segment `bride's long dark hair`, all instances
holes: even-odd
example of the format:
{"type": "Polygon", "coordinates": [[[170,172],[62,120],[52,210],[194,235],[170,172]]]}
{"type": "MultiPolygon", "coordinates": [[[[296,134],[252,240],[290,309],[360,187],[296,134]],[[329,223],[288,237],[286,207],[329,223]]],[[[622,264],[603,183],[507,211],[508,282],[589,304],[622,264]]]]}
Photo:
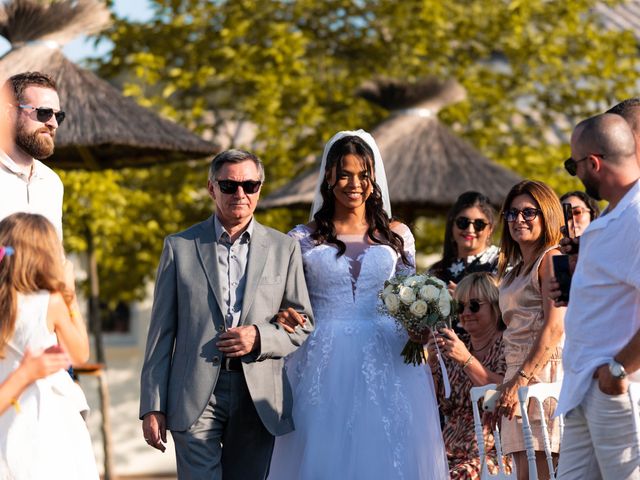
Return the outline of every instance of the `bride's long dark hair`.
{"type": "Polygon", "coordinates": [[[329,180],[332,169],[336,167],[336,183],[342,172],[343,157],[350,154],[357,156],[363,161],[372,189],[371,193],[365,202],[365,218],[368,226],[367,231],[367,236],[373,243],[391,246],[407,266],[411,264],[404,250],[404,242],[402,237],[390,229],[390,219],[384,210],[381,191],[374,179],[374,169],[373,152],[367,143],[358,136],[347,136],[336,141],[328,152],[324,174],[325,181],[321,184],[320,191],[323,201],[321,208],[314,215],[316,227],[311,236],[318,244],[323,243],[334,244],[338,249],[337,256],[344,255],[347,246],[341,241],[337,237],[333,219],[335,212],[335,198],[332,191],[334,185],[329,185],[329,180]]]}

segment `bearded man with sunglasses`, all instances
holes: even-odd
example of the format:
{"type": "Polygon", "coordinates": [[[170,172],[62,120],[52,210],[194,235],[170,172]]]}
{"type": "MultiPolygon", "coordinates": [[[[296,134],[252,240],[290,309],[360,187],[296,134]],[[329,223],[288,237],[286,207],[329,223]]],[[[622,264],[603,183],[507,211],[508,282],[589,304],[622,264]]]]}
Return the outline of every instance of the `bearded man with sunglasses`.
{"type": "Polygon", "coordinates": [[[3,86],[10,98],[4,106],[5,116],[12,130],[11,140],[0,153],[0,219],[17,212],[40,213],[53,223],[60,238],[62,238],[62,217],[63,185],[57,174],[40,161],[52,155],[55,147],[55,137],[57,129],[64,119],[66,114],[61,110],[55,81],[47,75],[39,72],[25,72],[10,77],[3,86]]]}
{"type": "MultiPolygon", "coordinates": [[[[608,200],[609,204],[601,216],[591,222],[579,239],[579,256],[571,284],[569,303],[565,318],[565,344],[563,354],[564,378],[556,414],[565,414],[565,426],[559,461],[557,480],[640,479],[640,471],[640,174],[634,137],[630,127],[621,116],[608,113],[587,119],[576,126],[571,137],[571,158],[564,163],[567,171],[580,179],[591,197],[608,200]]],[[[563,239],[563,252],[573,254],[573,239],[563,239]]],[[[550,296],[556,300],[560,293],[559,284],[554,282],[550,296]]]]}
{"type": "Polygon", "coordinates": [[[175,446],[179,478],[215,480],[259,480],[267,477],[275,437],[292,431],[292,392],[284,370],[284,357],[298,348],[314,328],[298,241],[257,222],[253,217],[264,178],[263,162],[247,151],[229,150],[214,157],[209,171],[208,192],[217,205],[215,214],[203,222],[166,238],[158,272],[141,382],[140,416],[145,440],[152,447],[165,451],[166,429],[171,431],[175,446]],[[297,326],[285,330],[277,320],[297,326]]]}

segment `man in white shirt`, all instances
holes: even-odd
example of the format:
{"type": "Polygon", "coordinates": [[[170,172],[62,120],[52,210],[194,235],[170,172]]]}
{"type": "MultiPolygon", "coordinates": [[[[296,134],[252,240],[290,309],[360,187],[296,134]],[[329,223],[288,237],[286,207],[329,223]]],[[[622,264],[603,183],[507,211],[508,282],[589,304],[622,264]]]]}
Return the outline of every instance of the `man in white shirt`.
{"type": "Polygon", "coordinates": [[[16,212],[39,213],[51,221],[62,239],[62,215],[63,185],[57,174],[39,160],[53,155],[55,135],[60,123],[64,120],[65,114],[60,109],[60,103],[54,80],[47,75],[36,72],[26,72],[9,77],[4,87],[10,97],[10,101],[6,108],[8,120],[13,128],[12,140],[0,152],[0,219],[16,212]]]}
{"type": "MultiPolygon", "coordinates": [[[[640,410],[638,405],[640,384],[640,174],[633,132],[622,116],[606,113],[585,120],[576,126],[571,137],[571,158],[564,163],[568,173],[579,176],[588,194],[595,198],[608,200],[609,204],[603,215],[591,223],[579,240],[579,259],[572,279],[568,309],[565,318],[565,345],[563,355],[564,378],[556,414],[565,414],[565,427],[560,454],[557,480],[640,479],[640,410]]],[[[576,242],[565,242],[564,251],[571,251],[576,242]]],[[[557,298],[557,288],[551,296],[557,298]]]]}

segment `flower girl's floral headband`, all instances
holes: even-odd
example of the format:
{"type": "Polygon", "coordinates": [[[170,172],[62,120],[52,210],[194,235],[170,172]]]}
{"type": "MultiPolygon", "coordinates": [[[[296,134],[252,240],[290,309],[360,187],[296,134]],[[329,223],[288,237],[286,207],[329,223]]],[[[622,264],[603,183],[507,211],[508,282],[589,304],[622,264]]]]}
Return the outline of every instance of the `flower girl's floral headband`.
{"type": "Polygon", "coordinates": [[[12,247],[8,246],[0,246],[0,263],[6,255],[8,257],[14,254],[14,250],[12,247]]]}

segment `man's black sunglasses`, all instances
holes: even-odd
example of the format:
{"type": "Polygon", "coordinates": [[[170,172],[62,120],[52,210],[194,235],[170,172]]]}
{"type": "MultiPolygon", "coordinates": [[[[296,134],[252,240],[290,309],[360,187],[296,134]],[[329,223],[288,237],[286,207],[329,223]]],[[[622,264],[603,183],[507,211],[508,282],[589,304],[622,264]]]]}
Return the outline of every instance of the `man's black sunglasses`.
{"type": "Polygon", "coordinates": [[[216,180],[223,194],[235,194],[238,189],[238,187],[242,187],[244,193],[249,194],[253,194],[259,191],[262,182],[260,181],[249,180],[245,181],[221,180],[216,180]]]}
{"type": "Polygon", "coordinates": [[[462,230],[466,230],[470,226],[472,223],[476,232],[480,232],[485,229],[488,225],[488,223],[481,219],[472,220],[464,216],[460,216],[455,219],[455,223],[458,228],[462,230]]]}
{"type": "MultiPolygon", "coordinates": [[[[469,309],[472,313],[478,313],[482,304],[486,303],[487,302],[480,301],[477,299],[472,299],[468,301],[469,309]]],[[[464,313],[465,307],[466,304],[464,302],[458,301],[458,314],[460,314],[464,313]]]]}
{"type": "Polygon", "coordinates": [[[572,157],[565,160],[564,165],[566,171],[572,176],[576,176],[577,172],[577,164],[587,159],[591,155],[602,158],[606,156],[603,154],[592,153],[575,161],[572,157]]]}
{"type": "Polygon", "coordinates": [[[39,122],[45,123],[55,116],[57,122],[59,126],[64,120],[66,116],[65,111],[55,111],[51,108],[45,107],[35,107],[31,105],[22,105],[22,104],[17,106],[19,108],[36,112],[36,117],[39,122]]]}

